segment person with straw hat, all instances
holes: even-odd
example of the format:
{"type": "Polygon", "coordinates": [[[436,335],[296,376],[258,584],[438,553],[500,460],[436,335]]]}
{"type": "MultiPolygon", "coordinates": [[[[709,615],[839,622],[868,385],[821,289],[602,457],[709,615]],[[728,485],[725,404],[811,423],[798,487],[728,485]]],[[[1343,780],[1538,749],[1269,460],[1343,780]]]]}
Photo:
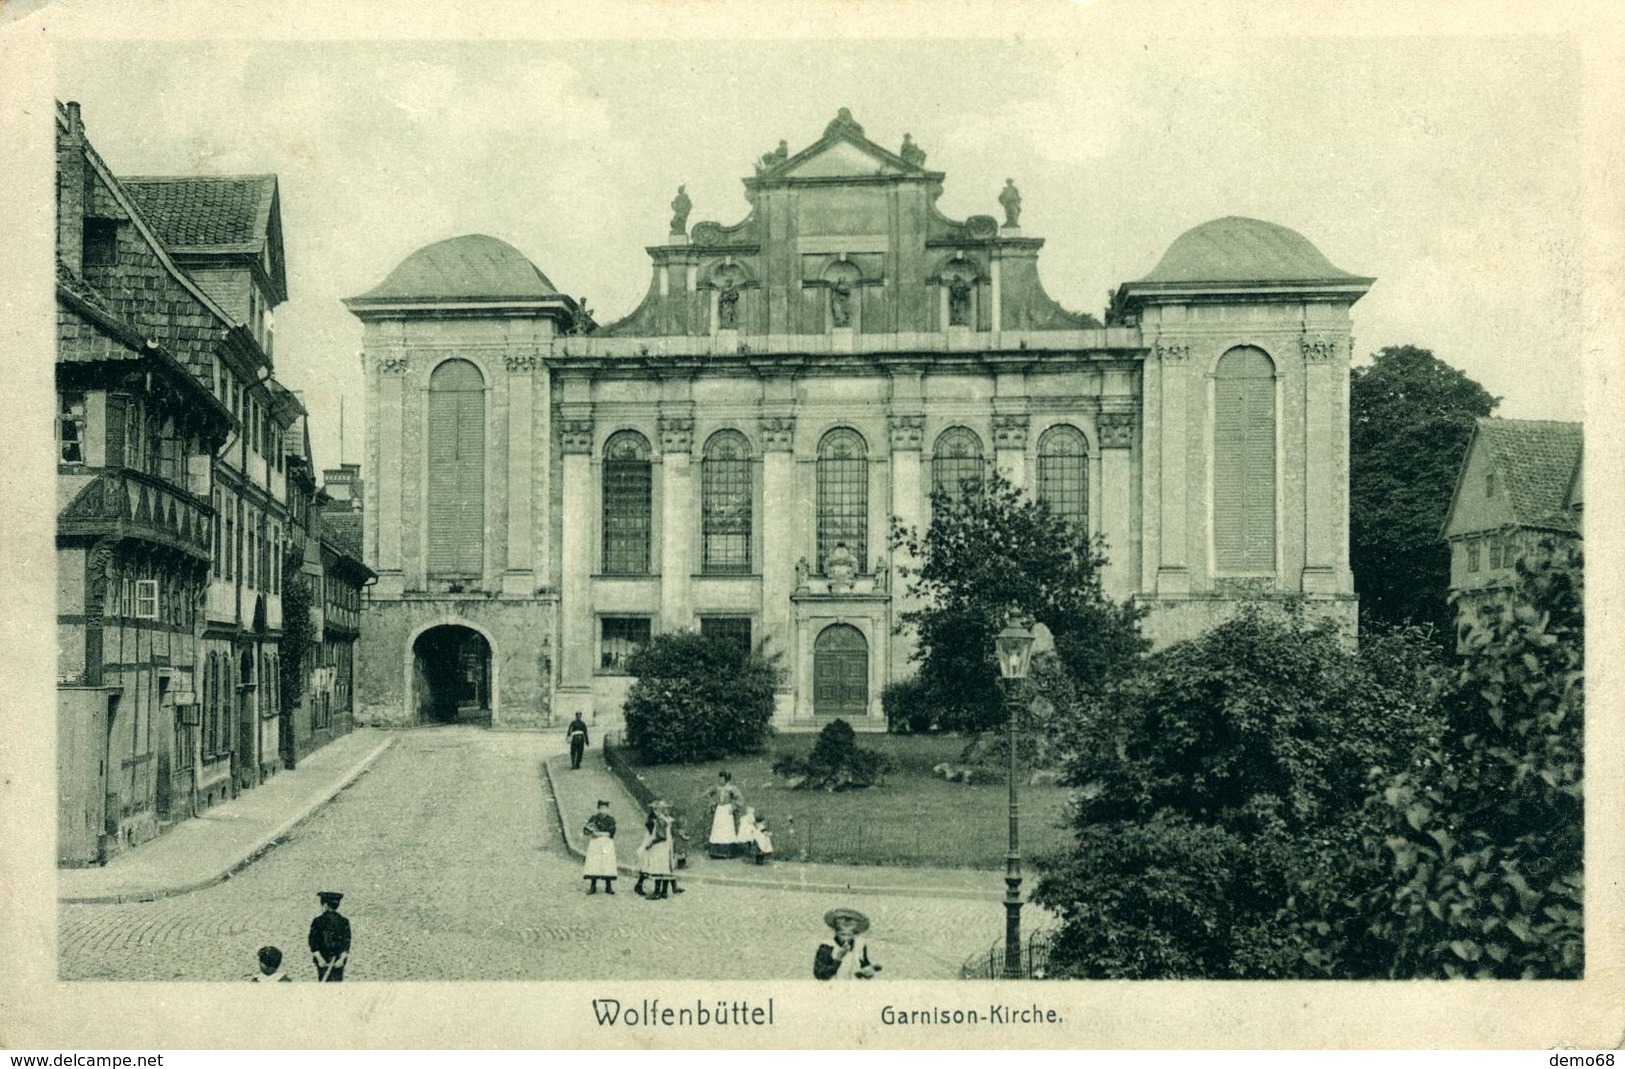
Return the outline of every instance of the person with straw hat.
{"type": "Polygon", "coordinates": [[[813,976],[819,980],[844,979],[871,980],[882,968],[870,959],[867,941],[864,936],[870,926],[869,918],[857,910],[841,907],[827,911],[823,921],[833,931],[818,947],[813,966],[813,976]]]}

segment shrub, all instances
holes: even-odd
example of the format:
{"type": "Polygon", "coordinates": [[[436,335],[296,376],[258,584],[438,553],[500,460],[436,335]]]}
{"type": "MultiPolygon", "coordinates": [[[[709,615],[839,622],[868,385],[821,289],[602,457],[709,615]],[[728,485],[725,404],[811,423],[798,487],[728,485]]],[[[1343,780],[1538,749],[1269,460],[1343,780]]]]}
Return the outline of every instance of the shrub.
{"type": "Polygon", "coordinates": [[[732,643],[690,632],[672,632],[658,635],[629,658],[628,669],[636,677],[624,705],[628,746],[647,764],[702,761],[737,754],[761,752],[770,733],[778,666],[760,651],[744,652],[732,643]]]}
{"type": "MultiPolygon", "coordinates": [[[[1043,654],[1033,657],[1030,676],[1022,682],[1017,704],[1019,712],[1017,740],[1018,758],[1028,769],[1053,769],[1064,761],[1062,737],[1085,711],[1069,668],[1058,655],[1043,654]]],[[[982,732],[970,740],[961,752],[960,759],[964,764],[1003,768],[1009,761],[1008,725],[982,732]]]]}
{"type": "Polygon", "coordinates": [[[1448,720],[1439,737],[1410,768],[1386,779],[1372,805],[1386,820],[1387,878],[1364,903],[1375,916],[1372,933],[1390,949],[1389,975],[1515,978],[1577,978],[1583,972],[1583,772],[1584,662],[1583,563],[1578,549],[1546,550],[1546,555],[1519,564],[1517,589],[1481,614],[1444,700],[1448,720]]]}
{"type": "Polygon", "coordinates": [[[803,777],[802,789],[843,790],[868,787],[880,782],[885,773],[891,770],[891,763],[884,753],[858,746],[855,732],[844,719],[836,719],[821,730],[813,747],[805,759],[794,755],[784,755],[772,766],[775,774],[788,777],[803,777]]]}
{"type": "Polygon", "coordinates": [[[933,731],[937,726],[934,704],[931,700],[926,683],[917,676],[908,679],[896,681],[885,686],[881,696],[889,732],[901,734],[933,731]]]}
{"type": "Polygon", "coordinates": [[[1436,648],[1415,630],[1375,637],[1356,654],[1329,625],[1310,625],[1299,616],[1250,610],[1199,638],[1156,652],[1059,728],[1060,744],[1071,753],[1064,780],[1077,791],[1073,814],[1079,848],[1065,857],[1040,859],[1042,875],[1034,899],[1061,914],[1064,928],[1050,963],[1062,975],[1122,978],[1282,978],[1345,975],[1348,967],[1333,935],[1338,908],[1375,870],[1375,858],[1360,836],[1370,767],[1407,759],[1438,724],[1431,686],[1437,671],[1436,648]]]}

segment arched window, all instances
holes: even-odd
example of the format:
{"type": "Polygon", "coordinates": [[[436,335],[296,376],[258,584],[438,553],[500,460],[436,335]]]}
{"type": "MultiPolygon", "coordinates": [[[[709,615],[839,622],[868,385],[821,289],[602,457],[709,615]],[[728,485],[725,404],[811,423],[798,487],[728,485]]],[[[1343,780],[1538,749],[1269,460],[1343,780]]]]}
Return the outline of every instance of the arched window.
{"type": "Polygon", "coordinates": [[[816,567],[820,574],[837,545],[844,545],[855,559],[856,571],[866,571],[868,511],[868,480],[866,443],[858,433],[848,428],[838,428],[826,434],[820,443],[817,462],[816,567]]]}
{"type": "Polygon", "coordinates": [[[1216,565],[1222,573],[1273,573],[1275,569],[1276,428],[1274,364],[1261,349],[1240,346],[1225,353],[1219,361],[1215,375],[1214,540],[1216,565]]]}
{"type": "Polygon", "coordinates": [[[1038,499],[1047,503],[1054,514],[1067,520],[1083,531],[1087,531],[1087,446],[1082,433],[1072,426],[1058,425],[1047,430],[1039,440],[1037,471],[1038,499]]]}
{"type": "Polygon", "coordinates": [[[485,422],[483,377],[475,365],[465,360],[448,360],[435,368],[429,382],[428,478],[428,575],[445,579],[478,579],[484,571],[484,510],[485,422]]]}
{"type": "Polygon", "coordinates": [[[711,437],[706,446],[702,463],[702,571],[706,573],[749,573],[751,566],[752,504],[750,451],[747,440],[738,431],[721,431],[711,437]]]}
{"type": "Polygon", "coordinates": [[[981,441],[975,433],[962,426],[945,430],[937,439],[932,462],[933,490],[942,493],[951,501],[958,501],[964,494],[979,492],[984,478],[984,463],[981,441]]]}
{"type": "Polygon", "coordinates": [[[652,515],[650,447],[646,439],[635,431],[621,431],[612,436],[604,447],[602,478],[603,542],[603,569],[606,574],[647,574],[650,568],[652,515]]]}

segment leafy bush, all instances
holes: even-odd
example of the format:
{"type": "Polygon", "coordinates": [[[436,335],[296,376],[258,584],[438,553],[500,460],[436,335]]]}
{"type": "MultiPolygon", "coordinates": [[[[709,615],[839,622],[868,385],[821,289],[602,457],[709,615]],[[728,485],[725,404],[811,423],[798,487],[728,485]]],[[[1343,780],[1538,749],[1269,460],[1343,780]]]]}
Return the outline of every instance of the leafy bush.
{"type": "MultiPolygon", "coordinates": [[[[1061,741],[1064,733],[1075,729],[1061,725],[1071,725],[1084,713],[1071,672],[1058,655],[1043,654],[1033,657],[1029,677],[1020,684],[1021,691],[1016,704],[1019,712],[1017,739],[1018,760],[1028,769],[1052,769],[1063,763],[1065,755],[1061,741]]],[[[967,765],[1004,768],[1009,761],[1009,734],[1006,726],[985,731],[972,738],[961,751],[960,760],[967,765]]]]}
{"type": "Polygon", "coordinates": [[[1339,905],[1374,872],[1376,862],[1361,836],[1370,767],[1404,761],[1439,724],[1431,688],[1438,671],[1435,648],[1417,629],[1374,636],[1356,653],[1329,624],[1308,624],[1301,615],[1249,610],[1201,637],[1155,653],[1058,727],[1059,744],[1071,754],[1064,781],[1077,790],[1073,815],[1079,848],[1063,857],[1040,859],[1041,877],[1034,898],[1062,916],[1063,930],[1050,961],[1056,975],[1126,978],[1279,978],[1344,975],[1348,969],[1333,929],[1339,905]]]}
{"type": "Polygon", "coordinates": [[[927,732],[937,728],[936,708],[925,682],[917,676],[889,683],[883,688],[881,698],[889,732],[900,734],[927,732]]]}
{"type": "Polygon", "coordinates": [[[691,632],[672,632],[658,635],[628,658],[627,667],[636,678],[624,703],[627,743],[643,763],[689,762],[762,751],[770,734],[778,667],[760,651],[743,652],[733,643],[691,632]]]}
{"type": "Polygon", "coordinates": [[[1584,677],[1583,563],[1578,549],[1548,548],[1532,562],[1518,562],[1518,585],[1511,595],[1482,612],[1445,698],[1446,728],[1414,766],[1387,779],[1374,806],[1386,817],[1387,881],[1365,900],[1376,919],[1373,932],[1390,946],[1390,975],[1573,978],[1583,973],[1583,759],[1584,677]]]}
{"type": "Polygon", "coordinates": [[[787,777],[803,777],[801,787],[807,789],[844,790],[868,787],[880,782],[885,773],[891,770],[891,763],[883,753],[857,745],[855,732],[845,720],[837,718],[822,729],[813,748],[805,759],[795,755],[783,755],[773,766],[774,774],[787,777]]]}

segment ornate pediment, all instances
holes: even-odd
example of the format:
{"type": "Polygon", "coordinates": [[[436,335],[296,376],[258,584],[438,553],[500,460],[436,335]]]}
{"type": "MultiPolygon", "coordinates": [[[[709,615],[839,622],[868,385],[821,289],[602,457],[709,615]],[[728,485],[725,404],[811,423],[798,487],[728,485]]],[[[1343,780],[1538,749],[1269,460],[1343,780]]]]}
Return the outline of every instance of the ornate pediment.
{"type": "Polygon", "coordinates": [[[823,178],[905,174],[909,171],[890,158],[890,154],[866,143],[856,143],[845,139],[831,143],[821,143],[810,153],[788,163],[774,174],[774,178],[823,178]]]}

